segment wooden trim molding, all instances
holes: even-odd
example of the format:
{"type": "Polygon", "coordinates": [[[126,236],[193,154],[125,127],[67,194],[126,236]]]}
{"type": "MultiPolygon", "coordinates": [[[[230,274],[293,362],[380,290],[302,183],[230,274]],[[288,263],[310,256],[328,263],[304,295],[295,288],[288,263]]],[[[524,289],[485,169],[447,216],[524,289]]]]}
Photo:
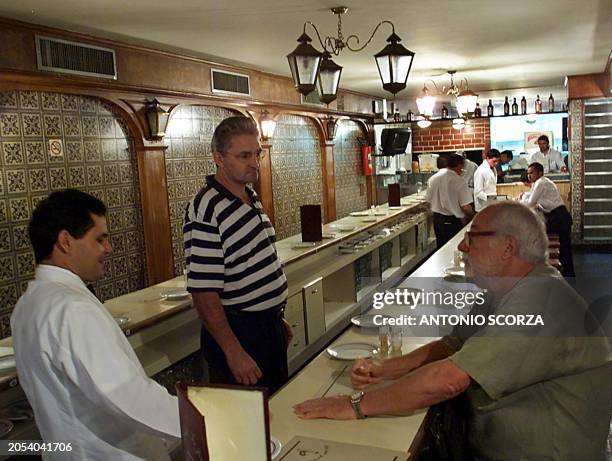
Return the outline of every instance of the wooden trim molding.
{"type": "Polygon", "coordinates": [[[599,73],[597,74],[592,74],[569,76],[567,77],[566,82],[567,91],[569,100],[578,99],[584,99],[608,97],[607,92],[607,77],[606,73],[599,73]]]}
{"type": "Polygon", "coordinates": [[[326,141],[322,146],[322,154],[323,182],[326,212],[326,222],[331,222],[336,220],[336,208],[335,185],[334,158],[334,143],[330,141],[326,141]]]}
{"type": "Polygon", "coordinates": [[[259,179],[255,186],[255,188],[260,198],[263,207],[272,224],[275,225],[274,203],[273,196],[272,171],[271,156],[271,151],[272,145],[268,143],[262,143],[263,156],[261,160],[259,174],[259,179]]]}

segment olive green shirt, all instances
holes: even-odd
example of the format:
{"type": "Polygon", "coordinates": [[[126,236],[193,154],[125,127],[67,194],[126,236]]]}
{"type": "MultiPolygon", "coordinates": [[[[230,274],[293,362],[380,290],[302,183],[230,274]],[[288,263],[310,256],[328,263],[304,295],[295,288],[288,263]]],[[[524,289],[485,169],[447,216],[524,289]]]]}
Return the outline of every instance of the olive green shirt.
{"type": "Polygon", "coordinates": [[[502,327],[488,325],[469,337],[448,336],[443,338],[444,343],[456,352],[449,358],[472,378],[472,383],[467,392],[472,412],[469,421],[469,438],[474,454],[478,459],[508,461],[533,460],[605,460],[605,448],[610,422],[612,403],[612,364],[608,339],[603,335],[589,337],[583,333],[587,306],[583,299],[562,279],[554,268],[546,265],[538,265],[496,304],[491,314],[541,314],[545,326],[502,327]]]}

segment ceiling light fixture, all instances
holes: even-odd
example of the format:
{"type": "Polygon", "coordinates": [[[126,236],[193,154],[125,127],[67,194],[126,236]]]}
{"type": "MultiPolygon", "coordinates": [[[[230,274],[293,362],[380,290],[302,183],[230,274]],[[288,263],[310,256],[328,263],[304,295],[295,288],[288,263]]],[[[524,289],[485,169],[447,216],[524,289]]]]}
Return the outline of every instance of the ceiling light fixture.
{"type": "Polygon", "coordinates": [[[360,41],[358,36],[354,34],[344,37],[342,30],[342,15],[348,11],[348,7],[335,7],[330,10],[338,19],[337,37],[326,36],[323,40],[317,28],[310,20],[303,24],[303,33],[298,39],[299,44],[294,51],[287,56],[295,87],[301,94],[306,95],[311,92],[318,86],[321,101],[329,105],[336,97],[342,68],[331,60],[332,55],[338,56],[342,50],[347,49],[353,52],[359,52],[366,48],[370,43],[380,27],[384,24],[391,25],[392,32],[387,39],[388,44],[378,53],[374,55],[384,89],[394,94],[406,88],[406,83],[413,61],[415,53],[409,50],[399,43],[401,39],[395,32],[393,23],[386,20],[379,22],[368,39],[363,46],[359,46],[360,41]],[[307,24],[313,28],[324,51],[320,52],[311,45],[312,40],[306,33],[307,24]],[[351,45],[352,40],[355,44],[351,45]]]}
{"type": "Polygon", "coordinates": [[[417,124],[419,128],[428,128],[432,123],[430,119],[429,121],[429,117],[425,116],[425,117],[417,121],[417,124]]]}
{"type": "Polygon", "coordinates": [[[459,86],[455,85],[454,78],[455,70],[448,71],[451,79],[449,87],[443,86],[441,91],[433,80],[427,80],[424,84],[423,88],[416,101],[420,113],[426,116],[431,116],[433,113],[433,108],[437,99],[435,95],[430,94],[426,86],[426,82],[431,82],[436,89],[438,95],[448,95],[454,97],[457,110],[460,116],[473,113],[478,99],[478,95],[469,89],[468,85],[467,78],[462,79],[459,86]]]}

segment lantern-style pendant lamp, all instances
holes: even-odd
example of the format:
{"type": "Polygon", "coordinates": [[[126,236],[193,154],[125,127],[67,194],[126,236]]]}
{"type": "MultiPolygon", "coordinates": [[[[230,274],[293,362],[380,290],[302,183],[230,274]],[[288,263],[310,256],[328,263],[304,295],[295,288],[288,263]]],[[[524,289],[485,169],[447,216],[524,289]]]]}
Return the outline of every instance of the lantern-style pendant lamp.
{"type": "Polygon", "coordinates": [[[331,58],[331,54],[326,51],[323,55],[323,60],[321,64],[317,80],[320,101],[328,105],[336,99],[340,78],[342,71],[342,67],[335,63],[331,58]]]}
{"type": "Polygon", "coordinates": [[[401,39],[394,31],[387,39],[388,44],[378,54],[374,55],[384,89],[394,94],[406,88],[406,83],[411,67],[415,53],[409,50],[399,43],[401,39]]]}
{"type": "Polygon", "coordinates": [[[304,32],[298,39],[299,44],[292,53],[288,54],[287,56],[294,84],[297,90],[303,95],[307,95],[315,89],[315,83],[323,55],[309,43],[313,40],[304,32]]]}
{"type": "Polygon", "coordinates": [[[151,139],[156,140],[161,140],[165,136],[170,113],[162,108],[156,98],[155,99],[147,103],[145,113],[151,139]]]}

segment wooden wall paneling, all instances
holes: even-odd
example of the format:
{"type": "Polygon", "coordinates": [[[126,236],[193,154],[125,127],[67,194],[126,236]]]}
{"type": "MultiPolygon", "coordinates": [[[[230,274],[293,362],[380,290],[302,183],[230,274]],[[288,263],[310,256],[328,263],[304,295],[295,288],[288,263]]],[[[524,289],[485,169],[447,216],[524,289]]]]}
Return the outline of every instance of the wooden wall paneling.
{"type": "Polygon", "coordinates": [[[607,78],[605,73],[600,73],[596,74],[590,74],[570,76],[567,77],[567,87],[568,99],[582,99],[607,97],[607,78]]]}
{"type": "Polygon", "coordinates": [[[272,145],[268,143],[262,143],[263,154],[264,154],[261,160],[259,174],[259,179],[255,187],[265,211],[273,225],[275,225],[274,206],[272,178],[271,149],[272,145]]]}
{"type": "Polygon", "coordinates": [[[137,155],[140,191],[143,214],[148,279],[150,285],[170,279],[174,276],[169,212],[165,163],[165,152],[166,146],[158,145],[154,146],[143,146],[137,147],[137,155]]]}
{"type": "Polygon", "coordinates": [[[322,149],[323,187],[326,209],[326,222],[331,222],[336,220],[336,207],[335,184],[334,159],[333,153],[334,151],[334,145],[333,141],[325,141],[322,144],[322,149]]]}

